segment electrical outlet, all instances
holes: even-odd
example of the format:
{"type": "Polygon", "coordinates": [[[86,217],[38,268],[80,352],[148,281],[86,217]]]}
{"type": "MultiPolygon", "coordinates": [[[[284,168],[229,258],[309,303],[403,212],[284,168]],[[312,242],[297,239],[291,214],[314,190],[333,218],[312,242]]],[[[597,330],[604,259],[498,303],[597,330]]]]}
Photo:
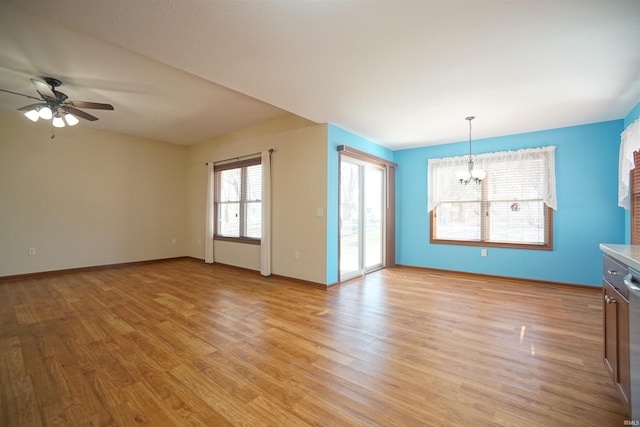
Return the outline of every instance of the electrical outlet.
{"type": "Polygon", "coordinates": [[[299,251],[295,250],[297,251],[294,251],[294,259],[297,259],[295,260],[299,259],[300,255],[299,251]]]}
{"type": "Polygon", "coordinates": [[[36,249],[34,248],[29,248],[28,251],[28,255],[31,256],[35,256],[36,254],[36,249]]]}
{"type": "Polygon", "coordinates": [[[176,245],[177,241],[177,239],[173,238],[175,239],[172,239],[171,243],[172,245],[176,245]]]}
{"type": "Polygon", "coordinates": [[[481,249],[481,255],[482,257],[486,257],[487,255],[487,249],[481,249]]]}

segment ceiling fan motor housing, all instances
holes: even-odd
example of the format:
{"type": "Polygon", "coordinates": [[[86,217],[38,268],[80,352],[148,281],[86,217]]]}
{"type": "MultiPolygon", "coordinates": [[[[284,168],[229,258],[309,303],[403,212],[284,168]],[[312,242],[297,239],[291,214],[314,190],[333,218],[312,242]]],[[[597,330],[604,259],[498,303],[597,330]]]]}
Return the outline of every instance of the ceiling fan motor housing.
{"type": "Polygon", "coordinates": [[[61,81],[55,78],[49,77],[45,77],[44,79],[46,83],[50,85],[53,88],[60,86],[62,83],[61,81]]]}

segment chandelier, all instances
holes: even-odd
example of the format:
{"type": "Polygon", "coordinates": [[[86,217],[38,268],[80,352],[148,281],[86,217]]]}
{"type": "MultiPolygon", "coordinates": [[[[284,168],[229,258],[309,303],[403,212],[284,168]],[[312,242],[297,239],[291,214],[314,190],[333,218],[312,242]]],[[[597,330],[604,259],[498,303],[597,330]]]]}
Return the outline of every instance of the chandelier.
{"type": "Polygon", "coordinates": [[[469,116],[465,118],[469,123],[469,152],[468,169],[459,171],[456,172],[456,178],[460,183],[465,185],[474,180],[478,185],[486,176],[486,172],[481,169],[474,169],[474,164],[472,158],[471,130],[471,121],[476,117],[472,116],[469,116]]]}

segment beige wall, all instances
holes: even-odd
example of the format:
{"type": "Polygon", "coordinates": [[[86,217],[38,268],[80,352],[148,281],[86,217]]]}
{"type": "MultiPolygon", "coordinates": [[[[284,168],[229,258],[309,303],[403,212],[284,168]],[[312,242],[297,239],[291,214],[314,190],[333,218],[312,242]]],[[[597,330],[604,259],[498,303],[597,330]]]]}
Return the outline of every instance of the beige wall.
{"type": "MultiPolygon", "coordinates": [[[[275,274],[326,284],[327,126],[314,123],[294,115],[286,115],[203,143],[188,147],[95,130],[83,125],[56,130],[57,138],[50,140],[50,124],[32,123],[15,113],[0,113],[0,276],[184,256],[204,258],[204,219],[206,195],[206,162],[249,154],[273,148],[273,243],[272,270],[275,274]],[[36,256],[28,256],[28,248],[36,248],[36,256]],[[316,216],[319,208],[324,216],[316,216]]],[[[216,241],[215,256],[217,262],[258,270],[260,261],[259,246],[216,241]]]]}
{"type": "Polygon", "coordinates": [[[95,130],[85,125],[56,130],[57,138],[50,140],[51,124],[30,122],[17,113],[0,113],[0,276],[181,256],[186,255],[186,207],[187,147],[95,130]],[[28,256],[28,248],[36,248],[36,256],[28,256]]]}
{"type": "MultiPolygon", "coordinates": [[[[204,259],[206,183],[206,170],[205,163],[254,153],[273,148],[272,169],[273,212],[272,231],[273,248],[272,269],[273,274],[326,284],[326,216],[317,216],[318,207],[326,215],[327,193],[327,126],[314,123],[293,115],[288,115],[189,147],[188,174],[188,249],[189,256],[204,259]],[[299,259],[293,258],[296,250],[299,254],[299,259]]],[[[224,242],[216,242],[214,251],[217,262],[258,270],[260,259],[259,246],[224,242]]]]}

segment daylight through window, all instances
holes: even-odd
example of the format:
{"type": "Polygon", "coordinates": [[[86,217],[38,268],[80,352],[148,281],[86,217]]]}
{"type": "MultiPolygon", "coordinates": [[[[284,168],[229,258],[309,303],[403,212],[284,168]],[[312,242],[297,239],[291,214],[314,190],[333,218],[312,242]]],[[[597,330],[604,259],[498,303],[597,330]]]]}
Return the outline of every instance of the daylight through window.
{"type": "Polygon", "coordinates": [[[474,163],[488,173],[480,185],[473,182],[462,186],[455,176],[456,171],[465,167],[468,160],[465,156],[428,160],[429,171],[428,196],[431,215],[430,242],[435,243],[492,246],[521,247],[532,249],[552,249],[552,209],[556,209],[554,147],[540,148],[506,152],[490,153],[474,156],[474,163]]]}
{"type": "Polygon", "coordinates": [[[262,182],[262,172],[261,157],[249,159],[215,166],[215,235],[216,239],[227,239],[259,242],[261,238],[262,182]]]}

